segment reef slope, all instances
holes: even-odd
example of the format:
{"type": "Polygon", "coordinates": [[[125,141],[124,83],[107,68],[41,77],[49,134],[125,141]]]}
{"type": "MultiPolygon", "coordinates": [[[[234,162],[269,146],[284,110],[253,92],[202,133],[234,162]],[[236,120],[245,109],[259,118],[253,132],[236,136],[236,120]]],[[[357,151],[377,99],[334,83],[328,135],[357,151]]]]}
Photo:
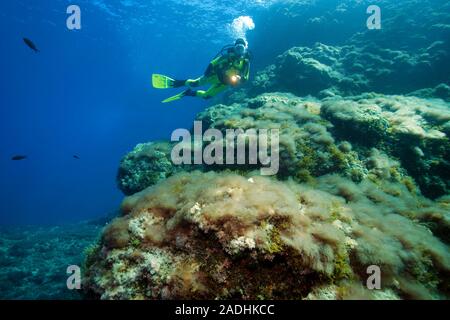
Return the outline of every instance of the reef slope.
{"type": "Polygon", "coordinates": [[[170,161],[171,142],[162,142],[140,145],[122,161],[118,183],[125,193],[134,194],[126,198],[122,206],[122,214],[105,228],[100,239],[87,258],[84,288],[86,297],[108,299],[231,299],[344,299],[357,298],[380,299],[444,299],[449,297],[448,279],[450,268],[449,240],[450,228],[448,184],[449,150],[448,146],[449,110],[445,100],[370,93],[348,97],[331,96],[323,99],[303,98],[287,93],[265,93],[254,98],[248,98],[239,103],[213,105],[197,116],[206,128],[226,129],[275,128],[280,129],[280,170],[275,177],[260,177],[256,166],[200,166],[176,167],[170,161]],[[367,268],[372,265],[380,266],[382,276],[382,290],[367,290],[367,268]]]}

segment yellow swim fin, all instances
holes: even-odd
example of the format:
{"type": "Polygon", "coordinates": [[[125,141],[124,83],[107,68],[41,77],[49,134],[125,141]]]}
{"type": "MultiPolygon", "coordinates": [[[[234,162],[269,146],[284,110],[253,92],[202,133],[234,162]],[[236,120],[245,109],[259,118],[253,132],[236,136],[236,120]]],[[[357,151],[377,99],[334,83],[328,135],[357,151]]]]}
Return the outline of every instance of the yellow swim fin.
{"type": "Polygon", "coordinates": [[[175,80],[167,76],[159,74],[153,74],[152,77],[152,84],[154,88],[160,89],[173,88],[175,83],[175,80]]]}
{"type": "Polygon", "coordinates": [[[186,90],[174,96],[168,98],[162,101],[162,103],[166,103],[178,100],[184,97],[185,95],[186,97],[186,90]]]}

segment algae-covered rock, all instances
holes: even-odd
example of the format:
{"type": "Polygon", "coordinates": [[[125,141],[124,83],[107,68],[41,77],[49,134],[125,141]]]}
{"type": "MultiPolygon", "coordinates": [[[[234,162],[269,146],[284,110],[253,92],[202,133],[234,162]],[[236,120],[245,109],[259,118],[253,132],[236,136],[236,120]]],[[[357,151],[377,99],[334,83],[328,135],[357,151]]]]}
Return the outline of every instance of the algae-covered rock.
{"type": "Polygon", "coordinates": [[[126,199],[122,205],[123,215],[105,228],[101,239],[88,258],[83,286],[86,296],[105,299],[261,299],[293,299],[322,297],[327,288],[334,288],[332,298],[340,299],[353,298],[445,298],[448,293],[443,290],[450,271],[450,253],[448,246],[436,239],[427,227],[414,223],[415,216],[422,210],[416,205],[444,214],[444,208],[410,193],[407,188],[399,184],[384,185],[380,187],[369,181],[357,184],[336,175],[325,176],[312,184],[300,184],[259,177],[248,177],[227,173],[208,173],[194,172],[178,174],[126,199]],[[378,265],[382,271],[383,291],[377,292],[366,289],[367,268],[371,265],[378,265]]]}
{"type": "MultiPolygon", "coordinates": [[[[352,150],[342,151],[339,144],[330,133],[331,123],[321,118],[320,113],[320,101],[313,99],[304,99],[288,94],[278,93],[262,94],[255,98],[246,100],[239,104],[234,104],[229,106],[221,105],[212,106],[199,114],[196,119],[208,124],[209,128],[219,129],[224,132],[228,129],[278,129],[280,142],[279,151],[280,164],[277,176],[281,178],[291,177],[300,181],[306,181],[312,177],[334,172],[350,175],[356,170],[361,171],[359,175],[364,175],[364,165],[358,158],[357,154],[352,150]]],[[[239,170],[244,170],[246,166],[239,166],[239,170]]],[[[248,167],[247,171],[255,168],[248,167]]]]}
{"type": "Polygon", "coordinates": [[[299,95],[316,94],[322,90],[333,86],[342,76],[337,70],[333,68],[333,64],[336,63],[339,53],[338,49],[320,44],[318,44],[313,51],[308,48],[293,48],[278,57],[276,64],[268,67],[266,70],[257,75],[253,84],[257,88],[271,91],[278,90],[277,88],[282,88],[288,91],[299,95]]]}
{"type": "Polygon", "coordinates": [[[181,169],[173,164],[170,157],[170,153],[172,148],[172,144],[167,142],[151,142],[137,145],[132,152],[128,153],[121,161],[117,176],[117,181],[119,188],[124,194],[129,195],[140,191],[168,177],[179,170],[181,169]]]}
{"type": "MultiPolygon", "coordinates": [[[[290,92],[300,96],[310,95],[317,96],[325,96],[330,93],[341,95],[357,94],[372,91],[383,93],[408,93],[415,90],[450,82],[450,69],[448,52],[445,48],[447,43],[437,41],[428,47],[415,51],[403,51],[399,49],[395,50],[373,44],[361,46],[348,45],[340,46],[332,46],[318,43],[310,47],[293,47],[277,57],[275,63],[258,72],[247,91],[252,96],[263,92],[272,91],[290,92]]],[[[438,94],[445,97],[445,87],[438,87],[438,94]]]]}
{"type": "Polygon", "coordinates": [[[407,95],[410,96],[414,96],[424,98],[438,98],[443,100],[447,102],[450,102],[450,86],[444,83],[442,83],[433,88],[428,88],[417,90],[407,95]]]}
{"type": "Polygon", "coordinates": [[[209,107],[197,116],[204,130],[213,128],[225,133],[228,129],[279,129],[280,167],[277,175],[270,178],[257,176],[255,165],[174,167],[170,162],[171,144],[162,142],[138,146],[123,162],[131,195],[122,204],[122,215],[106,226],[99,241],[92,249],[86,261],[86,269],[83,288],[86,297],[108,299],[423,299],[448,299],[448,281],[450,273],[449,237],[450,223],[448,192],[448,136],[449,108],[443,100],[369,93],[357,96],[331,96],[322,100],[275,92],[267,93],[232,104],[219,104],[209,107]],[[382,287],[379,291],[367,290],[367,267],[380,266],[382,287]],[[422,192],[431,198],[441,197],[435,201],[422,197],[422,192]],[[194,167],[201,171],[190,172],[194,167]]]}
{"type": "MultiPolygon", "coordinates": [[[[246,99],[239,103],[213,105],[197,115],[197,120],[202,122],[204,130],[212,127],[225,133],[227,129],[278,129],[280,142],[279,151],[279,170],[276,175],[282,179],[292,178],[301,182],[330,173],[336,173],[349,178],[356,182],[368,177],[412,184],[412,177],[425,195],[434,198],[447,194],[449,189],[450,155],[449,147],[450,111],[448,103],[438,99],[429,100],[413,97],[384,95],[371,93],[343,98],[339,96],[320,100],[313,98],[301,98],[287,93],[265,93],[254,98],[246,99]],[[398,163],[379,169],[380,163],[389,164],[398,163]]],[[[164,142],[141,144],[123,159],[119,170],[118,179],[120,188],[128,195],[138,192],[182,170],[223,170],[228,169],[248,172],[259,168],[261,165],[215,166],[198,165],[194,166],[176,166],[171,163],[170,154],[173,144],[164,142]]]]}
{"type": "Polygon", "coordinates": [[[389,169],[397,174],[383,176],[405,182],[408,174],[414,178],[425,195],[434,198],[447,194],[449,189],[450,153],[448,132],[450,121],[450,109],[448,103],[438,99],[427,100],[415,97],[396,96],[377,94],[365,94],[358,96],[343,98],[338,96],[319,100],[312,98],[300,98],[290,94],[276,93],[268,93],[227,106],[223,105],[212,106],[198,115],[197,119],[205,122],[211,127],[223,130],[237,128],[280,128],[280,169],[278,176],[282,178],[290,177],[304,182],[311,176],[315,177],[331,173],[338,173],[357,181],[371,175],[374,168],[370,159],[374,158],[372,147],[392,158],[389,162],[400,161],[398,165],[389,169]]]}
{"type": "Polygon", "coordinates": [[[323,101],[321,108],[321,116],[333,124],[333,133],[336,137],[348,140],[363,147],[371,146],[379,148],[388,154],[399,159],[401,164],[416,181],[425,195],[434,198],[448,194],[450,186],[450,143],[448,133],[448,129],[450,118],[450,109],[448,103],[438,99],[427,100],[415,97],[395,96],[389,96],[378,94],[365,94],[360,96],[343,98],[330,98],[323,101]]]}

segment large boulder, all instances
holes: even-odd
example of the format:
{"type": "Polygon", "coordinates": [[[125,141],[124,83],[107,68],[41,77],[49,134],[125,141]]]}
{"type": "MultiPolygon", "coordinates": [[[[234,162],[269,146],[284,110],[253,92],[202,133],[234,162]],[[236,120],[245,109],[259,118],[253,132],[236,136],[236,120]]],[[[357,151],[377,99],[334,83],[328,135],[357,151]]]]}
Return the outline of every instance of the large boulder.
{"type": "Polygon", "coordinates": [[[376,299],[418,298],[425,299],[448,298],[448,278],[450,270],[450,249],[432,234],[428,228],[413,221],[426,210],[448,217],[448,211],[443,207],[410,193],[406,187],[399,184],[387,183],[380,186],[368,181],[357,184],[336,175],[324,176],[311,185],[277,181],[268,178],[243,176],[229,173],[208,173],[194,172],[178,174],[126,199],[122,205],[123,215],[106,227],[96,248],[88,256],[83,286],[87,297],[107,299],[292,299],[329,297],[335,299],[357,298],[376,299]],[[382,290],[368,290],[365,286],[368,267],[373,265],[381,267],[382,290]]]}
{"type": "Polygon", "coordinates": [[[172,144],[168,142],[159,141],[161,142],[152,142],[139,144],[121,160],[119,169],[117,175],[117,183],[120,190],[126,195],[130,195],[140,191],[170,176],[181,169],[173,165],[170,155],[172,144]]]}

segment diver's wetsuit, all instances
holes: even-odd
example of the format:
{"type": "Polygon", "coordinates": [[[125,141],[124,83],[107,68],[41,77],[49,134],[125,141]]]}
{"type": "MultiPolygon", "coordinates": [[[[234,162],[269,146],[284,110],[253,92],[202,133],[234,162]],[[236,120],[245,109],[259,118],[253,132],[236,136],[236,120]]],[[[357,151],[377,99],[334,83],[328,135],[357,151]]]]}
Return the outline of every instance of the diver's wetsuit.
{"type": "Polygon", "coordinates": [[[226,54],[217,56],[218,57],[211,61],[205,73],[202,77],[195,79],[190,79],[177,83],[180,85],[184,85],[193,88],[210,84],[212,85],[205,91],[203,90],[187,90],[186,95],[191,96],[195,96],[207,99],[212,97],[223,91],[229,85],[237,85],[230,80],[232,76],[237,75],[241,77],[241,82],[245,82],[249,79],[250,67],[250,55],[247,53],[242,57],[237,56],[232,49],[228,49],[226,54]]]}

